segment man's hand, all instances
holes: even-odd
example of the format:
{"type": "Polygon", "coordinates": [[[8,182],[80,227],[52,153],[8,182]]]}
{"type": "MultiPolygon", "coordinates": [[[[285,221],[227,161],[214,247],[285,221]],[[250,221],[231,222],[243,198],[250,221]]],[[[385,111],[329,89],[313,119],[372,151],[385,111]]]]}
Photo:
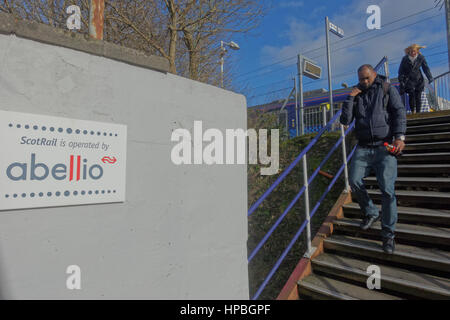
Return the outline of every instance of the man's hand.
{"type": "Polygon", "coordinates": [[[355,87],[353,87],[352,92],[351,90],[350,96],[353,96],[354,97],[362,92],[359,88],[355,87]]]}
{"type": "Polygon", "coordinates": [[[396,139],[393,144],[394,147],[395,145],[395,151],[392,153],[397,156],[401,154],[405,147],[405,142],[400,139],[396,139]]]}

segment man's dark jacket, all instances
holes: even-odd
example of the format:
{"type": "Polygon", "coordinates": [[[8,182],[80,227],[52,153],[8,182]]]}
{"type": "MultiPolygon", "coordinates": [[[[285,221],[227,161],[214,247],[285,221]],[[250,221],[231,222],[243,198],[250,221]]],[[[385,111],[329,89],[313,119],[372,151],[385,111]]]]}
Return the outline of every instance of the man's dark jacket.
{"type": "Polygon", "coordinates": [[[404,56],[400,64],[398,73],[398,77],[400,84],[401,88],[401,92],[410,92],[415,90],[419,91],[423,91],[425,85],[423,76],[420,69],[421,67],[429,81],[430,82],[434,81],[432,75],[425,58],[422,54],[419,53],[413,64],[410,60],[407,55],[404,56]]]}
{"type": "Polygon", "coordinates": [[[344,101],[340,121],[344,125],[349,125],[355,118],[355,131],[358,144],[362,146],[376,146],[381,145],[385,142],[391,143],[393,137],[397,137],[406,133],[406,110],[401,100],[399,93],[395,87],[389,85],[388,95],[384,95],[383,83],[386,79],[378,74],[373,84],[366,90],[354,97],[350,96],[344,101]],[[384,102],[385,97],[388,101],[385,111],[384,102]]]}

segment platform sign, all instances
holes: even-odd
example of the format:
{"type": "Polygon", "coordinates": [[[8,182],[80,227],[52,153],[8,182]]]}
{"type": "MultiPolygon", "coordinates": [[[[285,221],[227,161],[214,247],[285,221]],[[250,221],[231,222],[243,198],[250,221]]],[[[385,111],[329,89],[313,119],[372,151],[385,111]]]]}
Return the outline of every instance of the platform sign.
{"type": "Polygon", "coordinates": [[[321,77],[322,72],[322,68],[315,63],[309,60],[304,58],[303,61],[303,74],[309,78],[314,79],[320,79],[321,77]]]}
{"type": "Polygon", "coordinates": [[[124,125],[14,112],[0,110],[0,210],[4,210],[104,203],[125,202],[126,158],[127,127],[124,125]]]}
{"type": "Polygon", "coordinates": [[[344,32],[342,28],[338,27],[332,23],[330,21],[329,26],[329,30],[333,33],[341,38],[345,37],[344,36],[344,32]]]}

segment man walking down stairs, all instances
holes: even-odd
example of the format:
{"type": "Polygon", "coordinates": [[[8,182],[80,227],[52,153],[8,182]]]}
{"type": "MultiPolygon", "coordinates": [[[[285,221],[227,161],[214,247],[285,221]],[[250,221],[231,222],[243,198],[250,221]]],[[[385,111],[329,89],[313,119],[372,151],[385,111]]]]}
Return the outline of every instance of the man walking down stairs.
{"type": "Polygon", "coordinates": [[[397,90],[388,83],[385,78],[378,75],[371,65],[363,65],[358,70],[359,85],[352,90],[347,100],[343,103],[342,114],[340,120],[343,125],[348,125],[355,119],[355,132],[358,143],[349,170],[349,183],[363,214],[363,220],[360,225],[363,230],[369,229],[374,222],[381,220],[382,227],[381,232],[383,244],[383,250],[391,255],[395,249],[395,230],[397,219],[397,209],[395,191],[395,181],[397,177],[397,156],[403,151],[406,127],[406,111],[397,90]],[[367,177],[371,170],[374,171],[382,193],[382,206],[381,211],[374,204],[365,187],[363,179],[367,177]],[[393,143],[393,153],[389,152],[385,146],[393,143]]]}
{"type": "MultiPolygon", "coordinates": [[[[395,192],[398,204],[398,222],[396,226],[396,247],[392,255],[384,252],[380,243],[381,223],[377,221],[364,231],[360,226],[362,214],[360,207],[355,201],[355,195],[351,194],[354,201],[343,205],[343,217],[334,220],[332,234],[323,240],[323,253],[311,260],[311,273],[298,281],[298,292],[301,299],[450,299],[450,112],[446,111],[408,117],[404,154],[398,158],[398,176],[395,186],[395,192]],[[379,270],[380,288],[369,289],[371,270],[379,270]]],[[[376,206],[380,208],[382,197],[376,177],[370,176],[363,180],[376,206]]]]}

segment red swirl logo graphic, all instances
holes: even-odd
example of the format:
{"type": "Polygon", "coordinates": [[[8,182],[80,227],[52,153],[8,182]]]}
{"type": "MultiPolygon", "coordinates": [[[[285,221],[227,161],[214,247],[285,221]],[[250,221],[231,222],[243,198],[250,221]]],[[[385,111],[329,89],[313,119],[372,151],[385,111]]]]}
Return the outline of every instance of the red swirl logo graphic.
{"type": "Polygon", "coordinates": [[[118,160],[114,157],[111,158],[111,157],[106,156],[104,157],[100,160],[104,163],[107,163],[105,162],[112,164],[116,163],[117,161],[118,160]]]}

